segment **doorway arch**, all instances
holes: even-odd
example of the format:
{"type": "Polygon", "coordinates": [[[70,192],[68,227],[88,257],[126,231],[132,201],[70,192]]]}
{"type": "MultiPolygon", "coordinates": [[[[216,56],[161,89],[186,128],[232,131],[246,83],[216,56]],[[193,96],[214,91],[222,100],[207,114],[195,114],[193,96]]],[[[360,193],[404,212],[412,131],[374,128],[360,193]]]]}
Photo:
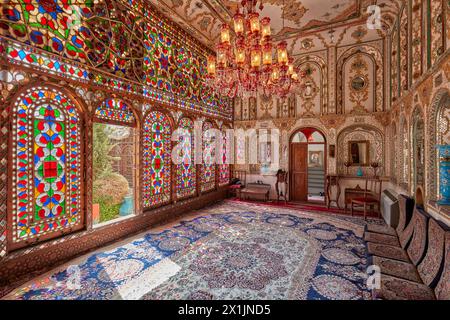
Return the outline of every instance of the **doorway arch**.
{"type": "Polygon", "coordinates": [[[289,178],[290,186],[289,194],[290,201],[325,203],[325,179],[327,168],[327,147],[326,138],[322,131],[313,127],[304,127],[296,130],[291,136],[289,142],[290,146],[289,167],[289,178]]]}

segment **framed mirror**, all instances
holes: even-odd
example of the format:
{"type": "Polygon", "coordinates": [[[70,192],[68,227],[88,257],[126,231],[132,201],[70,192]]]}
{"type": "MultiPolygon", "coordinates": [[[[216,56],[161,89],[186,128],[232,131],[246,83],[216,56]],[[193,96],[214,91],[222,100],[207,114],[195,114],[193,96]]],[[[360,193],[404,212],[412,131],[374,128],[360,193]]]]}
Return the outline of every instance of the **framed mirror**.
{"type": "Polygon", "coordinates": [[[353,166],[369,166],[370,162],[370,145],[369,141],[349,141],[349,151],[348,160],[352,165],[353,166]]]}
{"type": "Polygon", "coordinates": [[[360,91],[364,89],[366,85],[366,81],[364,77],[358,76],[354,78],[353,79],[351,82],[352,89],[356,91],[360,91]]]}

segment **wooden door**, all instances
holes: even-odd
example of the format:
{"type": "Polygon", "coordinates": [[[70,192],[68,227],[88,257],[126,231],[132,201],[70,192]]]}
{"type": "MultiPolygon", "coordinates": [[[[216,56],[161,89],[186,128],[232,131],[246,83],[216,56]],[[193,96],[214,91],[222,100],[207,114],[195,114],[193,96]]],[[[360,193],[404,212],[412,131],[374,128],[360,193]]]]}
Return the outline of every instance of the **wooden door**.
{"type": "Polygon", "coordinates": [[[308,145],[305,143],[292,143],[291,148],[291,159],[290,164],[291,179],[290,201],[308,201],[308,163],[307,159],[308,145]]]}

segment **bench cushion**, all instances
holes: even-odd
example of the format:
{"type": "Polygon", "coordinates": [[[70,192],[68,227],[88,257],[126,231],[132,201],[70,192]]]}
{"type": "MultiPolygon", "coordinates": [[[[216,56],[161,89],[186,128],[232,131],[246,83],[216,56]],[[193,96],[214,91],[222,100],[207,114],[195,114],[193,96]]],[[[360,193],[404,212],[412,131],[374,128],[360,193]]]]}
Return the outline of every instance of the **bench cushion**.
{"type": "Polygon", "coordinates": [[[410,263],[381,257],[374,256],[372,259],[372,264],[380,267],[381,273],[403,279],[409,280],[415,282],[422,283],[421,279],[414,265],[410,263]]]}
{"type": "Polygon", "coordinates": [[[369,242],[368,244],[367,242],[367,247],[369,255],[376,256],[398,260],[406,262],[410,261],[407,254],[402,248],[394,246],[391,246],[383,244],[373,243],[369,242]]]}
{"type": "Polygon", "coordinates": [[[375,299],[398,300],[435,300],[436,298],[432,289],[427,286],[423,284],[382,274],[381,277],[381,289],[374,289],[372,293],[375,299]]]}
{"type": "Polygon", "coordinates": [[[420,209],[416,207],[414,213],[415,217],[414,221],[414,231],[412,239],[408,247],[407,252],[413,264],[417,266],[420,263],[424,256],[426,251],[427,239],[428,216],[425,212],[420,209]]]}
{"type": "Polygon", "coordinates": [[[396,236],[381,234],[377,233],[365,232],[364,236],[364,240],[367,242],[371,242],[385,244],[393,246],[400,246],[398,239],[396,236]]]}
{"type": "Polygon", "coordinates": [[[394,228],[391,227],[386,225],[368,224],[366,227],[366,231],[369,232],[383,234],[389,235],[396,236],[397,234],[394,228]]]}
{"type": "Polygon", "coordinates": [[[428,244],[427,251],[425,257],[418,267],[418,271],[424,283],[429,286],[434,287],[440,275],[441,268],[444,262],[445,242],[445,237],[446,231],[449,228],[443,225],[442,225],[434,219],[430,219],[428,225],[428,244]]]}

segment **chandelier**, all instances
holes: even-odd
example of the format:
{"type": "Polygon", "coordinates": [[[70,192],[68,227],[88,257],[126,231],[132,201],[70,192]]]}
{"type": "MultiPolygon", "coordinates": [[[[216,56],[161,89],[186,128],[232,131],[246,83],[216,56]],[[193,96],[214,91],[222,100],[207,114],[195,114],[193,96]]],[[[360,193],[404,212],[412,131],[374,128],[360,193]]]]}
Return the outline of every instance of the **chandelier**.
{"type": "MultiPolygon", "coordinates": [[[[216,54],[208,57],[207,74],[207,82],[218,94],[232,98],[256,96],[259,91],[268,96],[273,95],[284,98],[293,91],[294,87],[299,83],[299,73],[293,64],[293,58],[288,57],[287,44],[284,40],[276,45],[272,43],[270,21],[269,17],[260,18],[259,14],[256,10],[258,0],[243,0],[241,3],[242,11],[238,8],[233,18],[234,22],[234,37],[231,36],[231,27],[227,24],[223,24],[221,28],[220,41],[216,48],[216,54]]],[[[263,10],[262,0],[258,9],[263,10]]]]}

